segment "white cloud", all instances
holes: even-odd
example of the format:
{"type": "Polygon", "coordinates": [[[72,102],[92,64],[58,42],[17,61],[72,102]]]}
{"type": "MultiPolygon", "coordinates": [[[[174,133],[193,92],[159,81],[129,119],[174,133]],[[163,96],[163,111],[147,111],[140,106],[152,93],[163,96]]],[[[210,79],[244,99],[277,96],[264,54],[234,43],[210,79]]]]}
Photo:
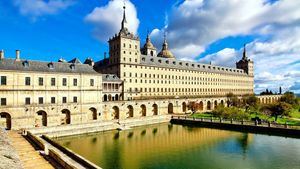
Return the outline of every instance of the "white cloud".
{"type": "MultiPolygon", "coordinates": [[[[167,32],[168,36],[169,46],[174,54],[179,58],[183,58],[186,60],[194,60],[212,43],[227,37],[231,37],[249,35],[255,35],[256,39],[247,46],[247,52],[249,57],[254,60],[255,66],[255,89],[257,93],[266,88],[276,91],[280,85],[286,90],[293,89],[292,87],[300,78],[296,72],[300,70],[300,1],[290,0],[283,0],[271,2],[268,0],[230,0],[223,1],[217,0],[190,0],[173,7],[171,14],[167,17],[168,21],[163,28],[154,30],[151,34],[154,44],[161,44],[163,32],[167,32]]],[[[237,50],[226,48],[214,53],[203,57],[198,61],[207,63],[211,62],[216,65],[235,66],[235,62],[242,56],[242,49],[237,50]]]]}
{"type": "Polygon", "coordinates": [[[234,49],[228,48],[226,48],[216,53],[208,55],[201,59],[200,58],[200,62],[209,63],[211,62],[212,64],[217,65],[221,65],[226,66],[235,67],[235,61],[238,60],[239,52],[234,49]]]}
{"type": "Polygon", "coordinates": [[[60,11],[65,9],[75,3],[74,2],[73,0],[13,0],[14,5],[18,7],[21,14],[27,16],[28,16],[35,20],[37,17],[45,15],[50,15],[58,13],[60,11]]]}
{"type": "Polygon", "coordinates": [[[266,0],[228,0],[224,1],[216,0],[188,0],[190,1],[185,1],[179,5],[174,7],[168,18],[168,23],[158,31],[162,32],[151,35],[155,44],[161,44],[162,39],[162,35],[164,31],[168,32],[168,36],[170,47],[174,52],[177,57],[195,57],[202,53],[205,48],[214,41],[230,36],[247,35],[253,33],[263,33],[263,28],[266,32],[266,25],[285,25],[293,23],[300,19],[300,9],[299,11],[300,1],[288,0],[282,0],[271,3],[266,0]],[[185,49],[183,53],[181,49],[187,48],[189,46],[193,46],[193,50],[187,51],[185,49]]]}
{"type": "MultiPolygon", "coordinates": [[[[101,41],[106,41],[116,33],[120,31],[123,14],[123,7],[124,1],[122,0],[112,0],[106,5],[101,7],[97,7],[90,13],[85,17],[85,21],[93,25],[94,25],[94,33],[95,37],[101,41]]],[[[128,0],[125,1],[126,5],[126,16],[128,29],[136,35],[139,24],[139,20],[137,17],[137,11],[134,5],[128,0]]]]}

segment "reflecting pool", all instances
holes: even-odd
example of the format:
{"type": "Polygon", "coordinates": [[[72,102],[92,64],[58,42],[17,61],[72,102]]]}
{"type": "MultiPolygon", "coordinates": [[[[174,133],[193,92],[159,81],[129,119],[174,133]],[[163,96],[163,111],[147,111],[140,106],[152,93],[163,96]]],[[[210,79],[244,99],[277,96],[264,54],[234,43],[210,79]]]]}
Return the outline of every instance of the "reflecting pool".
{"type": "Polygon", "coordinates": [[[85,135],[74,137],[65,137],[56,139],[57,142],[86,158],[96,164],[105,169],[178,169],[236,169],[279,169],[283,168],[296,169],[300,169],[300,139],[245,133],[232,131],[177,125],[166,123],[162,124],[135,128],[131,130],[121,131],[109,131],[92,135],[85,135]]]}

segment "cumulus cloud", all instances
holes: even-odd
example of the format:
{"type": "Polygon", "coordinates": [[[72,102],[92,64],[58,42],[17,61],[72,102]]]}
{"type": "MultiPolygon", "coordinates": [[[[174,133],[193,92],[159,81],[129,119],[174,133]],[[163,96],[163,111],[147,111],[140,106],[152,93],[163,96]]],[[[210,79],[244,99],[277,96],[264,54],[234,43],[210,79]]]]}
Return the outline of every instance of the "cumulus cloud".
{"type": "MultiPolygon", "coordinates": [[[[117,32],[119,31],[121,27],[121,23],[123,15],[123,9],[124,1],[122,0],[111,0],[113,1],[109,1],[107,5],[101,7],[97,7],[93,9],[93,11],[86,16],[85,19],[86,22],[91,24],[95,26],[93,32],[96,38],[101,41],[106,41],[111,37],[117,32]]],[[[129,30],[130,31],[136,34],[139,24],[139,20],[137,17],[137,11],[135,7],[129,0],[125,0],[126,6],[126,12],[127,26],[129,30]]]]}
{"type": "Polygon", "coordinates": [[[208,45],[217,40],[230,36],[247,35],[253,33],[262,32],[261,28],[267,29],[266,25],[273,24],[280,24],[278,25],[290,24],[300,19],[300,11],[298,8],[300,5],[300,1],[287,0],[277,1],[273,3],[269,2],[266,0],[238,0],[240,1],[232,0],[223,1],[217,0],[188,0],[174,7],[171,13],[168,17],[168,23],[163,28],[159,29],[160,33],[150,34],[155,44],[160,44],[162,40],[162,32],[167,32],[170,45],[170,48],[174,50],[175,55],[180,58],[183,57],[195,57],[202,53],[208,45]],[[180,50],[193,45],[193,51],[180,50]]]}
{"type": "Polygon", "coordinates": [[[212,64],[228,66],[235,66],[235,62],[242,56],[242,49],[237,49],[226,48],[212,54],[207,55],[200,59],[196,59],[212,43],[224,38],[249,35],[255,35],[256,39],[247,46],[247,54],[254,61],[255,73],[255,91],[258,92],[267,88],[277,90],[280,85],[286,90],[293,90],[292,86],[294,85],[295,81],[299,81],[298,70],[300,70],[300,9],[299,11],[300,1],[288,0],[273,1],[265,0],[228,0],[224,1],[216,0],[188,0],[174,6],[171,13],[169,14],[167,22],[163,28],[157,28],[150,34],[155,44],[161,44],[163,32],[167,32],[169,44],[170,48],[177,58],[184,58],[186,61],[190,59],[212,64]]]}
{"type": "Polygon", "coordinates": [[[18,7],[21,14],[27,16],[32,17],[30,18],[35,19],[38,17],[45,15],[50,15],[58,13],[60,11],[65,9],[75,3],[74,2],[73,0],[13,0],[14,5],[18,7]]]}
{"type": "Polygon", "coordinates": [[[215,65],[220,65],[232,67],[235,67],[235,61],[239,59],[238,58],[240,52],[235,50],[235,49],[230,48],[226,48],[216,53],[208,55],[202,59],[200,59],[200,62],[209,63],[211,63],[215,65]]]}

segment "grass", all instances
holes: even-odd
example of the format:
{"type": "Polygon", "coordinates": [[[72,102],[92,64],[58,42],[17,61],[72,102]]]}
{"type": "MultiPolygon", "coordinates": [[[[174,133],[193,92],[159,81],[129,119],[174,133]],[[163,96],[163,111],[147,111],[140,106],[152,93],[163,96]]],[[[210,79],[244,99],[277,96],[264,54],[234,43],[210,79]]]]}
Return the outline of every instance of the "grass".
{"type": "MultiPolygon", "coordinates": [[[[292,117],[285,117],[287,116],[280,117],[280,115],[277,119],[276,123],[280,124],[284,124],[286,123],[290,125],[295,125],[300,126],[300,112],[297,110],[293,110],[290,115],[292,117]]],[[[252,113],[250,117],[251,118],[259,117],[261,119],[266,121],[273,122],[275,121],[275,117],[270,117],[264,114],[258,113],[252,113]]],[[[211,113],[207,112],[203,112],[205,113],[196,113],[191,115],[191,117],[198,118],[211,119],[211,117],[213,117],[211,113]]]]}
{"type": "Polygon", "coordinates": [[[191,115],[191,117],[198,118],[206,118],[211,119],[209,118],[213,117],[210,113],[204,112],[206,113],[196,113],[191,115]]]}

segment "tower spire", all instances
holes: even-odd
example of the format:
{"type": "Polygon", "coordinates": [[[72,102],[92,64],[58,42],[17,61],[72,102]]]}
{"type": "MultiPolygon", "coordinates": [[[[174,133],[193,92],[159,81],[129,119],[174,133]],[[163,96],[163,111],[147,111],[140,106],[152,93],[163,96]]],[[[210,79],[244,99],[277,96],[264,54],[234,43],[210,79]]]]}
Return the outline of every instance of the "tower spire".
{"type": "Polygon", "coordinates": [[[163,49],[166,50],[168,49],[168,45],[167,41],[166,32],[164,32],[164,36],[163,49]]]}
{"type": "Polygon", "coordinates": [[[126,5],[124,0],[123,11],[123,17],[121,25],[121,30],[127,29],[126,28],[127,21],[126,18],[126,5]]]}
{"type": "Polygon", "coordinates": [[[243,57],[242,59],[245,60],[247,60],[246,49],[246,44],[244,44],[243,57]]]}
{"type": "Polygon", "coordinates": [[[150,41],[149,32],[149,30],[147,30],[147,35],[146,40],[147,42],[150,41]]]}

